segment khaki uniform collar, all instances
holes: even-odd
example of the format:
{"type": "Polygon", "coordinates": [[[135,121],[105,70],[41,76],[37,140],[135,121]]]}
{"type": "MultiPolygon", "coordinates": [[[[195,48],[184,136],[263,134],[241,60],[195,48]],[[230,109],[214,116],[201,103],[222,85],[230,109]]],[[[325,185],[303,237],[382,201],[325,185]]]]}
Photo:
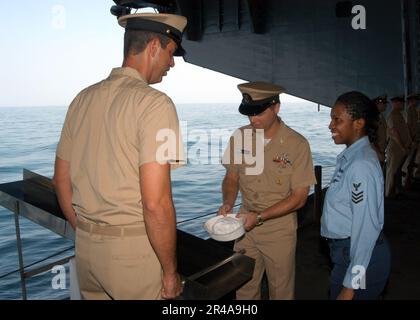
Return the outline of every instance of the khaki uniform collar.
{"type": "MultiPolygon", "coordinates": [[[[286,127],[285,123],[282,120],[279,116],[277,116],[280,125],[277,131],[271,139],[273,139],[278,135],[282,133],[285,133],[286,127]]],[[[250,126],[255,134],[256,130],[251,124],[250,124],[248,126],[249,128],[250,126]]]]}
{"type": "Polygon", "coordinates": [[[284,136],[286,134],[287,130],[287,128],[285,124],[280,117],[278,117],[279,123],[280,125],[277,132],[276,133],[273,138],[279,136],[284,136]]]}
{"type": "Polygon", "coordinates": [[[111,72],[110,77],[121,76],[123,76],[135,78],[141,81],[146,83],[146,81],[144,80],[139,72],[133,68],[129,67],[120,67],[116,68],[113,68],[111,72]]]}
{"type": "Polygon", "coordinates": [[[278,118],[280,127],[279,125],[279,127],[277,131],[272,138],[271,138],[269,143],[265,146],[265,150],[270,148],[273,144],[272,141],[280,141],[281,145],[284,140],[284,138],[287,134],[287,128],[285,124],[279,116],[278,118]]]}
{"type": "Polygon", "coordinates": [[[357,151],[366,146],[370,145],[369,139],[367,136],[363,136],[348,147],[343,150],[337,157],[339,159],[344,158],[348,161],[352,160],[355,156],[357,153],[357,151]]]}

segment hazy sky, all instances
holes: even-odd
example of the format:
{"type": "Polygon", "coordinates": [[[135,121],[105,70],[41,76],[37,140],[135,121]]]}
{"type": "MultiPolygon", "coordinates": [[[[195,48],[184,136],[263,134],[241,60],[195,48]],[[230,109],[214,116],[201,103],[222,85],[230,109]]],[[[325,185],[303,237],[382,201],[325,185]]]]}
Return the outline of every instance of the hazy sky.
{"type": "MultiPolygon", "coordinates": [[[[123,39],[123,30],[109,11],[114,2],[110,0],[23,0],[19,1],[2,1],[2,9],[0,13],[0,39],[1,43],[0,58],[0,106],[67,106],[79,91],[89,85],[97,82],[108,76],[112,68],[120,66],[122,61],[123,39]]],[[[162,83],[155,86],[169,95],[175,103],[240,102],[241,96],[235,86],[243,80],[234,78],[186,63],[180,58],[176,58],[176,65],[164,79],[162,83]]],[[[298,99],[285,95],[281,101],[299,101],[298,99]]]]}

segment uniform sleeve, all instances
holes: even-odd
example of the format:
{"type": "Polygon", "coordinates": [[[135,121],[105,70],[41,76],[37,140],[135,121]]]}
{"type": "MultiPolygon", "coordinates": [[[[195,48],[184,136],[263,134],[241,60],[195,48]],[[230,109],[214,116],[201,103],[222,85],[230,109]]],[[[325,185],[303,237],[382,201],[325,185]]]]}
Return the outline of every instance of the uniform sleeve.
{"type": "Polygon", "coordinates": [[[175,107],[171,100],[165,95],[160,95],[150,99],[150,105],[138,119],[138,127],[139,155],[138,166],[152,162],[157,162],[161,164],[169,163],[172,170],[186,164],[181,132],[178,118],[175,107]]]}
{"type": "Polygon", "coordinates": [[[226,169],[228,171],[235,173],[239,173],[240,169],[240,160],[242,160],[242,154],[240,154],[240,150],[236,148],[235,147],[235,141],[237,141],[237,139],[241,139],[241,133],[239,129],[237,129],[230,138],[222,158],[222,164],[226,169]]]}
{"type": "Polygon", "coordinates": [[[63,160],[70,161],[72,150],[72,135],[71,124],[73,111],[78,105],[80,98],[79,94],[72,102],[69,107],[66,116],[59,141],[57,145],[56,152],[56,156],[63,160]]]}
{"type": "Polygon", "coordinates": [[[417,117],[417,112],[414,108],[410,108],[407,120],[407,124],[409,128],[410,135],[413,141],[416,135],[417,117]]]}
{"type": "Polygon", "coordinates": [[[361,277],[367,269],[377,239],[382,229],[384,212],[383,195],[383,178],[377,167],[372,162],[366,161],[359,161],[354,163],[349,172],[348,186],[350,201],[350,207],[352,215],[351,240],[350,251],[350,263],[343,282],[343,286],[349,288],[353,288],[353,280],[361,277]]]}
{"type": "Polygon", "coordinates": [[[387,125],[388,129],[390,129],[394,128],[395,124],[394,123],[394,119],[392,113],[391,113],[388,118],[387,121],[387,125]]]}
{"type": "Polygon", "coordinates": [[[316,181],[312,159],[311,151],[309,144],[306,140],[298,146],[298,153],[293,163],[293,174],[291,180],[291,186],[292,190],[302,187],[306,187],[308,186],[315,185],[316,181]]]}

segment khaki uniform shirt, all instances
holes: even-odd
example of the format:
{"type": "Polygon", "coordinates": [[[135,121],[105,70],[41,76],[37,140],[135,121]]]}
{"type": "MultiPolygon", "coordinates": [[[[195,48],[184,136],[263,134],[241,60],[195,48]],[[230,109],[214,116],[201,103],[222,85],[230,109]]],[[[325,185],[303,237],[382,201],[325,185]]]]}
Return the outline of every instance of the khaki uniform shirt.
{"type": "MultiPolygon", "coordinates": [[[[244,158],[241,164],[235,164],[233,160],[236,152],[243,156],[251,151],[245,142],[242,146],[235,143],[232,136],[224,155],[223,160],[223,164],[227,170],[239,173],[239,187],[242,197],[244,209],[254,211],[261,211],[288,197],[294,189],[305,187],[316,184],[311,152],[309,144],[304,137],[287,126],[281,121],[280,128],[272,139],[264,148],[264,168],[262,173],[257,175],[246,175],[245,168],[254,166],[246,164],[244,158]]],[[[247,129],[253,130],[252,141],[252,151],[255,155],[256,145],[256,134],[251,125],[238,129],[242,132],[247,129]]],[[[274,219],[265,222],[270,224],[274,219]]],[[[245,133],[241,135],[245,138],[245,133]]]]}
{"type": "Polygon", "coordinates": [[[418,123],[418,116],[417,111],[415,106],[410,106],[407,108],[406,115],[406,120],[410,135],[411,139],[414,141],[416,136],[418,123]]]}
{"type": "Polygon", "coordinates": [[[378,150],[381,154],[379,158],[380,158],[380,161],[384,161],[386,145],[387,145],[387,124],[385,119],[382,113],[379,116],[379,120],[378,124],[377,135],[376,146],[378,150]]]}
{"type": "MultiPolygon", "coordinates": [[[[411,143],[411,139],[408,127],[401,112],[396,110],[392,110],[388,118],[387,124],[388,126],[388,130],[395,128],[398,133],[399,133],[402,143],[405,148],[409,148],[411,143]]],[[[389,132],[388,133],[390,137],[389,145],[389,149],[394,151],[401,150],[400,146],[398,144],[389,132]]]]}
{"type": "Polygon", "coordinates": [[[184,158],[177,114],[173,103],[165,94],[150,87],[136,70],[131,68],[114,68],[108,78],[82,91],[70,105],[57,148],[57,157],[70,162],[70,169],[73,192],[73,205],[77,214],[93,222],[101,224],[124,225],[143,223],[143,212],[140,185],[139,166],[149,162],[170,163],[175,167],[183,163],[184,158]],[[164,140],[165,135],[176,139],[164,140]]]}

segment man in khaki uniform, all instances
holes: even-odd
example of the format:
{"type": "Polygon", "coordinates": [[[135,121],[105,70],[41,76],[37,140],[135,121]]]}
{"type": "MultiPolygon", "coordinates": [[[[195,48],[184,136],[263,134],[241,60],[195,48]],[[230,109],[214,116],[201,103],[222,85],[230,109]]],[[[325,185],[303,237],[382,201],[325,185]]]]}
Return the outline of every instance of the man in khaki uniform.
{"type": "Polygon", "coordinates": [[[419,100],[418,94],[410,94],[407,98],[406,121],[410,135],[410,137],[413,142],[412,146],[409,151],[407,158],[402,168],[403,176],[403,186],[408,188],[410,187],[413,174],[413,167],[417,150],[417,144],[418,138],[417,134],[418,130],[418,119],[417,108],[419,100]]]}
{"type": "Polygon", "coordinates": [[[401,186],[402,180],[401,170],[410,148],[411,144],[411,140],[408,128],[403,116],[402,113],[405,101],[404,96],[396,96],[391,98],[392,106],[392,110],[388,118],[387,124],[388,126],[388,134],[390,138],[387,150],[386,186],[385,196],[391,198],[397,196],[401,191],[401,186]]]}
{"type": "Polygon", "coordinates": [[[246,234],[235,243],[235,251],[246,249],[245,254],[256,260],[253,278],[237,291],[237,299],[261,299],[261,280],[265,270],[267,275],[270,299],[294,299],[295,260],[297,217],[296,211],[305,205],[310,186],[316,183],[314,173],[310,146],[305,138],[287,126],[278,116],[280,107],[279,94],[283,92],[282,88],[272,84],[261,82],[242,83],[238,87],[244,97],[239,108],[240,113],[249,117],[250,125],[238,129],[231,138],[222,162],[227,171],[222,185],[223,203],[219,210],[219,215],[231,212],[239,190],[241,194],[243,203],[239,215],[245,219],[246,234]],[[249,161],[252,157],[256,159],[255,164],[249,161]]]}
{"type": "Polygon", "coordinates": [[[120,16],[118,21],[120,25],[126,28],[124,42],[124,59],[122,67],[113,69],[109,77],[79,93],[70,105],[57,149],[54,180],[58,199],[63,213],[76,231],[76,261],[82,299],[149,299],[174,298],[182,292],[182,284],[177,270],[176,247],[176,218],[171,194],[170,167],[179,166],[184,159],[176,110],[170,98],[148,85],[160,82],[174,64],[173,55],[181,55],[183,51],[181,46],[182,34],[187,22],[184,17],[175,15],[147,13],[120,16]]]}
{"type": "Polygon", "coordinates": [[[377,97],[373,100],[377,108],[380,113],[379,117],[377,133],[376,138],[376,142],[372,146],[376,152],[382,168],[384,171],[385,165],[385,152],[387,144],[387,127],[386,120],[384,114],[386,110],[387,98],[386,94],[381,96],[377,97]]]}

